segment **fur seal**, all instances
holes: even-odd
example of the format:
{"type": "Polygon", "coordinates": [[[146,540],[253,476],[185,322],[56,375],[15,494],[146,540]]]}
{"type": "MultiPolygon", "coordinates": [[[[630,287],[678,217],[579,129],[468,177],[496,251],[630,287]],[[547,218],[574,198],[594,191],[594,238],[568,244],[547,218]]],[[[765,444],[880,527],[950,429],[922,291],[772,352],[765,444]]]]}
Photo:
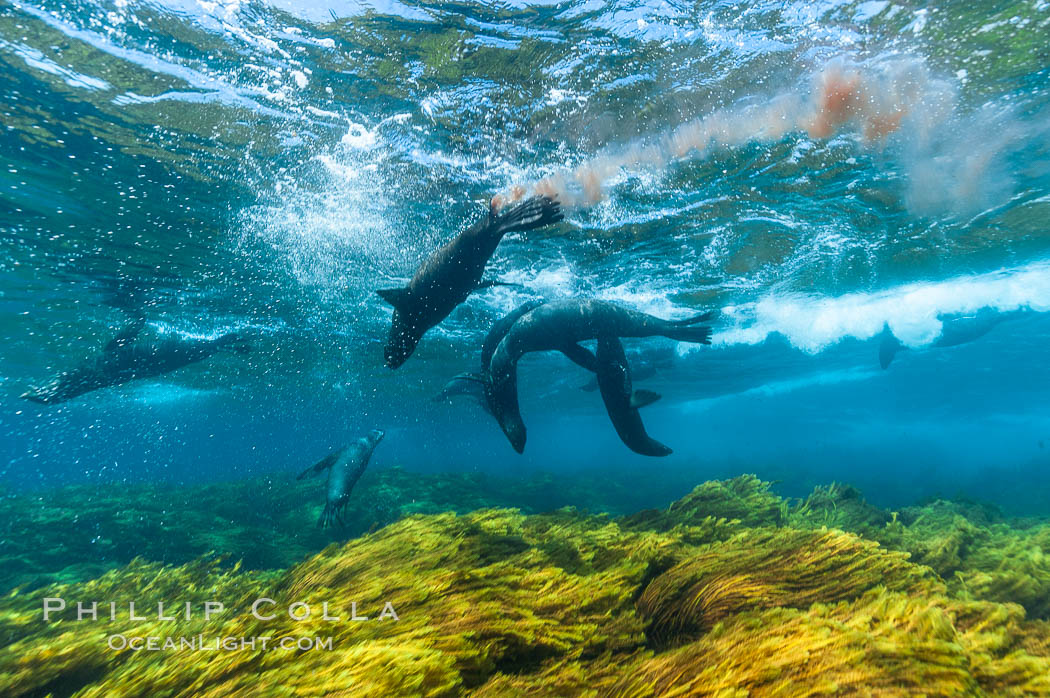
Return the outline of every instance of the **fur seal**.
{"type": "MultiPolygon", "coordinates": [[[[942,331],[936,340],[928,346],[939,348],[955,346],[973,341],[990,332],[995,326],[1012,316],[1008,313],[1000,313],[990,308],[982,308],[972,315],[942,316],[942,331]]],[[[883,331],[879,349],[879,361],[882,369],[887,369],[894,359],[897,352],[908,349],[893,335],[887,324],[883,331]]]]}
{"type": "Polygon", "coordinates": [[[561,351],[581,365],[595,366],[593,356],[578,342],[605,337],[639,337],[664,336],[674,340],[710,344],[711,327],[696,324],[713,318],[713,313],[709,311],[681,321],[666,320],[610,302],[591,299],[566,299],[543,304],[519,317],[497,346],[489,363],[489,379],[486,383],[488,400],[494,415],[516,451],[523,452],[527,434],[518,407],[516,368],[518,360],[526,353],[538,351],[561,351]]]}
{"type": "Polygon", "coordinates": [[[510,232],[525,231],[560,221],[563,217],[559,203],[547,197],[533,197],[500,213],[492,206],[486,217],[431,254],[421,265],[406,287],[376,290],[378,294],[394,308],[392,324],[384,350],[385,363],[390,368],[398,368],[408,359],[425,333],[442,321],[475,290],[499,284],[493,281],[481,281],[485,267],[503,237],[510,232]]]}
{"type": "Polygon", "coordinates": [[[352,490],[364,472],[377,445],[383,439],[385,432],[377,429],[350,444],[330,454],[298,475],[297,480],[328,471],[326,504],[318,520],[318,526],[325,528],[331,525],[333,521],[338,521],[341,526],[345,526],[342,517],[349,500],[352,490]]]}
{"type": "Polygon", "coordinates": [[[57,404],[86,393],[138,379],[160,375],[203,360],[228,347],[244,353],[248,350],[243,332],[230,332],[214,339],[188,338],[174,334],[143,339],[138,336],[146,323],[141,318],[131,323],[106,345],[101,354],[85,361],[77,367],[60,374],[44,386],[34,387],[20,397],[41,404],[57,404]]]}
{"type": "Polygon", "coordinates": [[[597,381],[609,417],[622,442],[631,450],[642,455],[659,457],[670,455],[673,450],[648,436],[638,409],[660,399],[660,395],[651,391],[633,389],[631,370],[622,344],[618,338],[606,335],[598,338],[596,351],[597,381]]]}
{"type": "MultiPolygon", "coordinates": [[[[447,383],[439,394],[434,397],[434,401],[443,401],[453,396],[460,395],[467,396],[476,401],[487,413],[492,414],[492,410],[488,400],[486,385],[489,379],[489,364],[497,346],[518,319],[525,314],[542,305],[544,301],[533,300],[522,304],[495,322],[484,339],[481,351],[481,368],[479,373],[462,373],[455,376],[447,383]]],[[[592,372],[596,370],[594,355],[586,349],[577,345],[567,355],[570,359],[592,372]]]]}

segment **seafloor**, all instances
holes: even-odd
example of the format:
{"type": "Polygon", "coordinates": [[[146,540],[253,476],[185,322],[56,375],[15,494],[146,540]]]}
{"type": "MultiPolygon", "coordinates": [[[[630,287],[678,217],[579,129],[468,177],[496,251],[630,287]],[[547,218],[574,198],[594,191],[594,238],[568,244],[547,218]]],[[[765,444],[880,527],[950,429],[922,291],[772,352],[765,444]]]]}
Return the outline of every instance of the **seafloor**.
{"type": "Polygon", "coordinates": [[[1006,518],[996,509],[971,502],[934,500],[892,512],[873,507],[849,486],[819,488],[803,501],[782,499],[754,476],[704,483],[665,509],[595,515],[573,508],[530,514],[565,500],[616,513],[629,498],[632,487],[534,477],[515,482],[465,475],[421,475],[393,469],[373,475],[355,491],[346,532],[323,532],[314,525],[323,494],[319,484],[264,480],[193,487],[79,487],[46,494],[7,494],[0,502],[0,584],[10,591],[0,607],[0,696],[616,695],[791,696],[817,695],[1050,696],[1050,521],[1006,518]],[[332,650],[113,651],[106,639],[116,634],[132,637],[332,637],[332,650]],[[42,620],[43,597],[118,603],[117,620],[42,620]],[[259,597],[273,598],[279,610],[298,600],[312,604],[310,620],[256,620],[246,609],[259,597]],[[129,621],[126,603],[145,609],[193,602],[192,619],[129,621]],[[206,622],[200,609],[205,600],[222,600],[228,611],[206,622]],[[321,619],[321,602],[327,601],[342,621],[321,619]],[[400,620],[374,618],[388,601],[400,620]],[[369,621],[348,620],[351,601],[369,621]],[[210,551],[237,551],[234,559],[210,551]]]}

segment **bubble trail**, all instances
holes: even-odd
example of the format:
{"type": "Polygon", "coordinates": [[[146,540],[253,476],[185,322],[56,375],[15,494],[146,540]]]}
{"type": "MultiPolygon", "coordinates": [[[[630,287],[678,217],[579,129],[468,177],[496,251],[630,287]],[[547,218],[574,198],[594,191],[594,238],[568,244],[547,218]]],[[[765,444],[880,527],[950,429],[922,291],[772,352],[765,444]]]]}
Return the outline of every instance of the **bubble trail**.
{"type": "Polygon", "coordinates": [[[528,195],[547,195],[567,206],[586,207],[605,199],[607,183],[621,171],[645,168],[656,171],[666,169],[672,162],[690,157],[704,158],[715,152],[755,142],[775,142],[791,132],[803,132],[815,139],[827,139],[848,128],[858,130],[866,146],[877,146],[893,133],[908,127],[920,143],[929,139],[935,128],[954,114],[955,92],[948,83],[932,78],[922,62],[915,58],[892,58],[861,66],[840,57],[827,63],[797,89],[776,96],[764,103],[725,109],[680,125],[652,142],[641,141],[599,154],[571,170],[558,171],[530,184],[517,184],[493,197],[491,204],[495,211],[528,195]]]}

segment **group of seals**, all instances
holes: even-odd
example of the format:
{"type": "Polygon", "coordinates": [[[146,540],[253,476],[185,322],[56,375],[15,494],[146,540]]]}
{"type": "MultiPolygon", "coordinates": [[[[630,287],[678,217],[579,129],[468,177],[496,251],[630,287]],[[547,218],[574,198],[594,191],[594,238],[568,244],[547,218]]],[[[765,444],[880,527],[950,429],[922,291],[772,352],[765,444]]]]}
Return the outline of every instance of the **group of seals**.
{"type": "MultiPolygon", "coordinates": [[[[619,338],[663,336],[682,341],[710,343],[711,328],[696,324],[711,318],[710,312],[682,321],[668,321],[609,302],[590,299],[569,299],[544,303],[537,300],[523,305],[495,323],[483,342],[480,373],[461,373],[448,382],[436,400],[462,394],[472,397],[497,420],[516,452],[523,452],[526,436],[518,405],[516,367],[521,355],[539,351],[559,351],[594,374],[610,419],[623,442],[634,452],[655,456],[668,455],[672,450],[647,435],[637,409],[660,398],[655,392],[634,392],[630,365],[619,338]],[[579,344],[589,340],[597,340],[595,353],[579,344]]],[[[493,203],[486,217],[429,256],[420,266],[406,287],[376,291],[394,309],[390,332],[383,352],[386,365],[392,369],[401,366],[412,354],[425,332],[445,319],[474,290],[500,282],[482,281],[486,264],[507,232],[529,230],[563,220],[558,201],[537,195],[498,214],[493,203]]]]}

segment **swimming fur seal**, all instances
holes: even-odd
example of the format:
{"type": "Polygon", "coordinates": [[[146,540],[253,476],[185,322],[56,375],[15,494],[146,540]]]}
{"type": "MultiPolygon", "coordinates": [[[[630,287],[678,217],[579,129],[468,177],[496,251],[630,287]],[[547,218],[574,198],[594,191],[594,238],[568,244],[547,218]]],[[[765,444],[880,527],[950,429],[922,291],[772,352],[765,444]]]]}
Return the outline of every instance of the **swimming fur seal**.
{"type": "Polygon", "coordinates": [[[333,521],[338,521],[341,526],[345,526],[342,517],[349,500],[352,490],[364,472],[377,445],[383,439],[385,432],[377,429],[348,445],[330,454],[298,475],[297,481],[328,470],[326,503],[317,523],[322,529],[330,526],[333,521]]]}
{"type": "Polygon", "coordinates": [[[681,321],[666,320],[610,302],[591,299],[566,299],[543,304],[519,317],[496,347],[489,362],[489,378],[486,383],[488,400],[494,415],[516,451],[522,453],[527,436],[518,405],[516,369],[518,360],[526,353],[538,351],[561,351],[581,365],[594,361],[586,356],[591,354],[578,342],[605,337],[639,337],[664,336],[674,340],[710,344],[711,327],[696,324],[713,318],[710,311],[681,321]]]}
{"type": "Polygon", "coordinates": [[[559,203],[547,197],[533,197],[499,214],[491,207],[486,217],[431,254],[421,265],[406,287],[377,290],[378,294],[394,308],[392,324],[384,350],[385,364],[391,368],[398,368],[408,359],[425,333],[443,320],[476,289],[500,284],[493,281],[481,281],[485,266],[506,233],[530,230],[563,220],[559,203]]]}
{"type": "Polygon", "coordinates": [[[190,338],[174,334],[144,339],[138,337],[146,322],[140,319],[129,325],[107,344],[100,355],[87,360],[72,370],[63,372],[44,386],[32,388],[20,397],[37,403],[56,404],[88,392],[138,379],[160,375],[203,360],[228,347],[246,353],[247,346],[243,332],[230,332],[214,339],[190,338]]]}
{"type": "MultiPolygon", "coordinates": [[[[481,370],[477,373],[464,373],[458,374],[448,381],[440,393],[433,400],[442,401],[456,395],[465,395],[478,402],[485,411],[492,414],[492,410],[489,404],[486,384],[489,378],[489,364],[496,347],[519,318],[544,303],[544,301],[534,300],[522,304],[495,322],[484,339],[481,351],[481,370]]],[[[596,370],[594,356],[588,349],[575,345],[568,357],[592,372],[596,370]]]]}
{"type": "MultiPolygon", "coordinates": [[[[972,315],[944,316],[940,318],[943,322],[941,333],[930,346],[937,348],[945,348],[971,342],[990,332],[996,325],[1011,317],[1011,313],[1000,313],[990,308],[982,308],[972,315]]],[[[882,369],[887,369],[899,351],[907,349],[893,334],[888,325],[884,328],[879,349],[879,361],[882,369]]]]}
{"type": "Polygon", "coordinates": [[[666,456],[672,454],[672,449],[650,437],[647,433],[638,409],[660,399],[660,395],[651,391],[633,389],[631,370],[625,351],[619,338],[607,335],[598,338],[596,351],[597,377],[598,386],[611,421],[622,442],[634,452],[648,456],[666,456]]]}

